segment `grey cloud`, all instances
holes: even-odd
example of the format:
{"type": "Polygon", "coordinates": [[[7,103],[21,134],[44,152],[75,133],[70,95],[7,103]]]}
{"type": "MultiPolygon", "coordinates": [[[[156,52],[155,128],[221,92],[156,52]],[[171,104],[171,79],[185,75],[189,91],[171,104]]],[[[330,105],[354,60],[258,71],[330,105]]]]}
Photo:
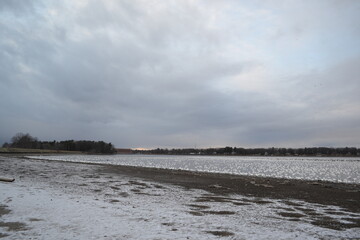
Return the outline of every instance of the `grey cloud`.
{"type": "MultiPolygon", "coordinates": [[[[0,118],[0,124],[7,127],[1,133],[0,141],[7,141],[18,131],[28,132],[42,139],[97,139],[114,142],[118,147],[180,147],[232,145],[237,146],[286,146],[328,144],[340,144],[359,145],[356,134],[360,133],[355,123],[359,119],[358,70],[359,59],[349,57],[341,63],[338,59],[333,65],[321,70],[299,74],[286,75],[283,82],[273,80],[275,75],[269,76],[270,88],[266,91],[251,91],[235,87],[229,92],[220,87],[230,78],[242,75],[268,63],[250,47],[251,41],[243,45],[242,51],[254,51],[254,56],[244,57],[251,54],[238,55],[240,51],[230,52],[241,41],[233,38],[241,34],[234,29],[233,34],[219,27],[210,26],[208,22],[211,17],[201,4],[178,3],[178,8],[159,6],[144,6],[135,1],[110,2],[89,1],[87,5],[70,10],[66,3],[40,2],[40,10],[29,12],[33,19],[28,22],[14,20],[14,24],[1,24],[0,33],[4,36],[0,42],[0,94],[4,100],[0,102],[0,107],[8,113],[0,118]],[[66,17],[42,14],[42,9],[55,9],[66,17]],[[328,132],[336,127],[336,134],[328,132]]],[[[14,4],[1,9],[18,9],[14,4]]]]}
{"type": "Polygon", "coordinates": [[[0,12],[5,12],[17,15],[18,16],[29,13],[32,13],[35,9],[34,5],[33,5],[32,1],[12,0],[11,1],[5,0],[6,1],[1,1],[0,6],[0,12]]]}

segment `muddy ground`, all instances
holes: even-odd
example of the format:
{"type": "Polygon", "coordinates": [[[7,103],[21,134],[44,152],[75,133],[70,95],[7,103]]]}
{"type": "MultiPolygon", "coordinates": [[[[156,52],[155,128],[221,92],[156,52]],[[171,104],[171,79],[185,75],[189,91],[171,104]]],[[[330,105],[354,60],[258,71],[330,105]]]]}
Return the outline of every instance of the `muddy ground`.
{"type": "Polygon", "coordinates": [[[333,205],[348,209],[349,211],[360,212],[360,184],[354,184],[337,183],[320,181],[309,181],[285,179],[269,178],[223,174],[207,173],[197,173],[186,171],[157,169],[121,166],[105,166],[99,168],[99,172],[104,173],[124,174],[143,178],[165,183],[179,185],[189,189],[193,188],[205,190],[212,193],[225,196],[231,194],[238,194],[262,198],[289,199],[303,200],[308,202],[329,205],[333,205]]]}

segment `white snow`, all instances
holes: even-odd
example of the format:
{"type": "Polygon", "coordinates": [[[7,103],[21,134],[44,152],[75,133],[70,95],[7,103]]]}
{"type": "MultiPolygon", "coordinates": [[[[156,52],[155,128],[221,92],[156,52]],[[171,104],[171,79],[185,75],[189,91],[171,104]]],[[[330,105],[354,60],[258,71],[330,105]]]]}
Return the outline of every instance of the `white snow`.
{"type": "Polygon", "coordinates": [[[345,217],[360,219],[360,214],[348,212],[335,206],[328,206],[291,200],[291,204],[284,200],[270,199],[258,199],[237,195],[233,195],[225,197],[211,194],[202,190],[189,190],[181,187],[149,181],[132,177],[108,174],[94,174],[98,166],[81,164],[75,166],[64,163],[45,163],[40,161],[11,159],[14,161],[8,165],[33,172],[35,174],[19,173],[14,183],[0,183],[0,201],[2,205],[6,205],[12,212],[1,217],[0,222],[22,222],[26,224],[27,230],[19,231],[8,231],[6,227],[0,227],[0,232],[9,235],[3,239],[76,239],[80,240],[97,239],[220,239],[209,231],[224,231],[235,234],[222,239],[328,239],[355,238],[360,236],[360,228],[355,228],[339,231],[313,225],[314,216],[304,216],[298,221],[289,221],[289,219],[278,214],[288,208],[293,212],[302,213],[295,206],[300,206],[306,209],[311,209],[323,217],[336,218],[341,220],[345,217]],[[213,197],[227,201],[198,201],[213,197]],[[205,206],[209,208],[200,210],[194,205],[205,206]],[[257,204],[257,201],[268,201],[268,204],[257,204]],[[220,211],[226,211],[230,214],[215,214],[220,211]],[[67,173],[55,175],[60,170],[67,173]],[[235,203],[247,203],[250,205],[240,205],[235,203]],[[194,216],[194,212],[201,213],[194,216]]]}
{"type": "Polygon", "coordinates": [[[62,161],[98,163],[104,164],[134,166],[171,169],[177,169],[204,172],[210,172],[268,177],[312,180],[322,180],[335,182],[354,183],[360,183],[360,158],[350,157],[351,158],[321,157],[252,157],[230,156],[201,156],[157,155],[110,155],[106,156],[102,155],[64,155],[48,156],[27,156],[33,159],[42,159],[62,161]]]}

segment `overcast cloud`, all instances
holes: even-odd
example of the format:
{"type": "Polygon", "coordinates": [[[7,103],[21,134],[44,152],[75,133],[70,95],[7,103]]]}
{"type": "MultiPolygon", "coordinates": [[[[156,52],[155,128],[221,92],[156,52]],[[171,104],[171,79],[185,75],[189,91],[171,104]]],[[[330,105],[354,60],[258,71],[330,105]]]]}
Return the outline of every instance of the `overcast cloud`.
{"type": "Polygon", "coordinates": [[[27,132],[42,140],[88,139],[110,141],[118,147],[187,147],[240,146],[249,147],[360,146],[360,0],[291,1],[217,0],[196,1],[188,0],[168,1],[134,0],[125,1],[111,0],[101,1],[91,0],[35,1],[5,0],[0,2],[0,143],[7,141],[18,132],[27,132]]]}

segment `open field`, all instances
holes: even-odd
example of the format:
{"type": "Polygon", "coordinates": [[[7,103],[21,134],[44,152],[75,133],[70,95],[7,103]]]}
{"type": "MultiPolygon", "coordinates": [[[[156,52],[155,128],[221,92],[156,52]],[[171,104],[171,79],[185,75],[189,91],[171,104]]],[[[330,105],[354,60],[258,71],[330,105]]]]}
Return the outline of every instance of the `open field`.
{"type": "Polygon", "coordinates": [[[360,235],[360,184],[353,184],[266,178],[247,176],[234,176],[226,174],[198,173],[183,171],[135,167],[25,159],[20,157],[4,156],[0,158],[0,176],[16,178],[14,183],[0,183],[0,238],[9,239],[169,239],[357,239],[360,235]]]}
{"type": "Polygon", "coordinates": [[[158,169],[185,170],[185,171],[207,173],[218,173],[245,176],[258,176],[270,178],[278,178],[306,180],[316,180],[332,182],[355,183],[360,184],[360,158],[348,157],[290,157],[246,156],[211,156],[177,155],[145,155],[139,154],[121,155],[66,155],[56,154],[58,155],[29,156],[29,158],[70,162],[90,163],[123,166],[144,167],[158,169]]]}

